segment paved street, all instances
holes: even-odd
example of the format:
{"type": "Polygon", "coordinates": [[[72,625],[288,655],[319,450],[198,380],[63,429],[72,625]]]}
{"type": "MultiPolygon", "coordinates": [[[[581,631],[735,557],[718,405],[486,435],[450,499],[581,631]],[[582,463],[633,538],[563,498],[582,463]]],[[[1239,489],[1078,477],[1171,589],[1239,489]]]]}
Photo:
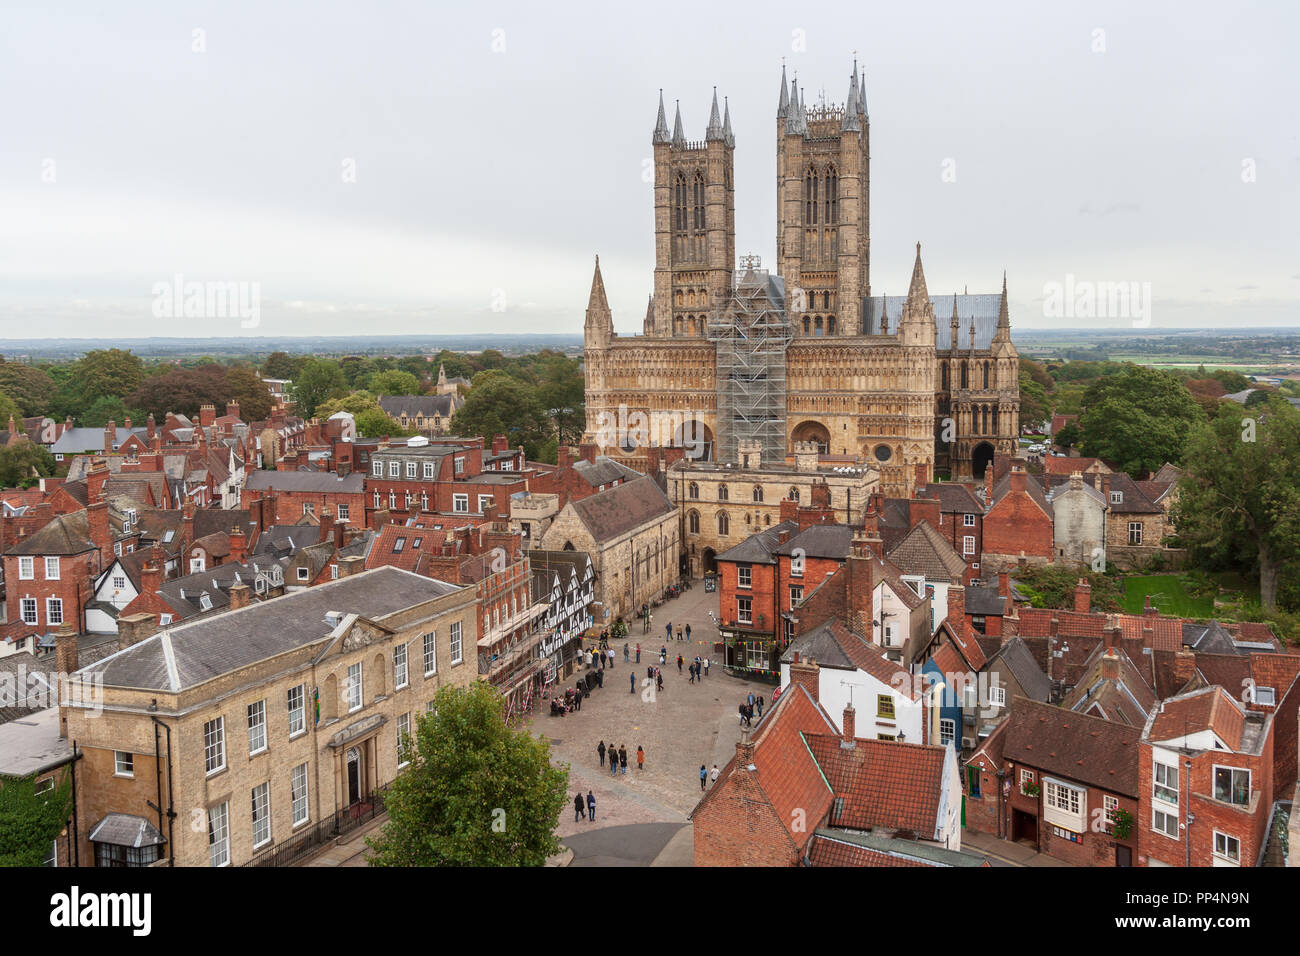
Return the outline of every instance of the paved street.
{"type": "Polygon", "coordinates": [[[716,651],[717,631],[707,612],[717,608],[717,593],[708,594],[698,582],[689,592],[653,610],[652,632],[643,635],[640,622],[634,622],[628,641],[633,661],[638,640],[642,645],[642,664],[622,662],[622,643],[615,644],[615,668],[605,670],[605,684],[584,701],[581,711],[559,718],[541,709],[532,722],[533,731],[551,739],[554,761],[570,765],[569,803],[556,831],[575,854],[574,866],[595,861],[636,865],[650,864],[668,845],[675,862],[689,863],[689,834],[680,834],[662,824],[682,825],[700,797],[699,767],[725,766],[739,739],[738,706],[750,691],[770,701],[773,685],[726,676],[716,651]],[[596,747],[601,740],[628,748],[628,773],[613,777],[600,765],[596,747]],[[574,823],[572,797],[590,789],[597,802],[595,824],[581,819],[574,823]],[[659,647],[667,645],[669,663],[663,665],[664,691],[644,686],[647,666],[657,664],[659,647]],[[692,685],[685,667],[697,654],[714,658],[710,676],[692,685]],[[664,641],[666,623],[692,625],[692,641],[664,641]],[[634,758],[638,744],[646,751],[646,769],[638,772],[634,758]],[[629,691],[631,673],[638,675],[635,694],[629,691]],[[686,659],[680,675],[675,662],[679,653],[686,659]]]}

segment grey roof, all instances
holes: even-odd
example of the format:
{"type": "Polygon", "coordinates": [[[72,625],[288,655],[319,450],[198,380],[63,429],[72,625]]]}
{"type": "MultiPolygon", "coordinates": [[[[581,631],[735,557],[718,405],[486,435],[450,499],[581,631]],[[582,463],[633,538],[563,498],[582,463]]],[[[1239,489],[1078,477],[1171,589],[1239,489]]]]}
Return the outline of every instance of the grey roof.
{"type": "Polygon", "coordinates": [[[774,555],[780,546],[780,532],[787,531],[793,535],[797,530],[797,521],[785,521],[754,534],[738,544],[716,556],[717,561],[744,563],[775,564],[774,555]]]}
{"type": "Polygon", "coordinates": [[[920,574],[930,581],[947,581],[959,582],[963,579],[966,569],[966,563],[943,537],[926,520],[922,520],[905,535],[896,547],[888,553],[887,558],[904,574],[920,574]]]}
{"type": "MultiPolygon", "coordinates": [[[[104,448],[105,430],[101,428],[74,427],[65,431],[51,446],[51,452],[58,454],[72,454],[97,451],[102,452],[104,448]]],[[[134,427],[129,430],[123,427],[117,427],[112,448],[117,448],[133,434],[147,439],[147,427],[134,427]]]]}
{"type": "Polygon", "coordinates": [[[887,856],[901,858],[936,867],[983,867],[987,862],[984,857],[971,853],[951,850],[932,843],[886,836],[879,833],[820,827],[815,830],[813,841],[809,845],[808,854],[816,853],[816,842],[823,841],[828,843],[835,842],[858,847],[887,856]]]}
{"type": "Polygon", "coordinates": [[[324,618],[332,610],[375,620],[462,589],[456,586],[387,565],[277,598],[167,629],[109,657],[91,668],[83,668],[79,673],[97,675],[106,686],[175,692],[187,689],[277,655],[327,639],[335,627],[324,618]]]}
{"type": "Polygon", "coordinates": [[[72,760],[71,741],[60,738],[59,708],[50,707],[0,724],[0,775],[23,776],[42,772],[72,760]]]}
{"type": "Polygon", "coordinates": [[[612,540],[653,520],[660,520],[676,510],[655,481],[643,476],[637,479],[575,501],[570,501],[566,508],[572,508],[596,541],[602,543],[612,540]]]}
{"type": "Polygon", "coordinates": [[[793,535],[791,539],[777,549],[776,553],[783,555],[792,555],[797,547],[801,549],[806,557],[845,560],[850,552],[853,534],[852,530],[847,524],[814,524],[803,531],[793,535]]]}
{"type": "Polygon", "coordinates": [[[821,666],[852,670],[856,670],[856,666],[845,652],[828,621],[794,640],[786,649],[781,658],[781,664],[793,664],[794,656],[797,652],[803,661],[814,661],[821,666]]]}
{"type": "Polygon", "coordinates": [[[594,463],[581,458],[572,464],[573,469],[590,484],[594,487],[614,481],[621,478],[629,480],[642,477],[640,473],[605,456],[597,456],[594,463]]]}
{"type": "Polygon", "coordinates": [[[378,404],[389,417],[397,419],[404,415],[409,418],[420,416],[430,418],[436,415],[445,418],[450,417],[460,405],[459,395],[445,394],[410,396],[379,396],[378,404]]]}
{"type": "Polygon", "coordinates": [[[990,616],[1002,616],[1005,612],[1005,598],[1000,595],[995,587],[971,586],[965,589],[965,609],[968,614],[990,616]]]}
{"type": "Polygon", "coordinates": [[[1210,621],[1208,625],[1184,620],[1182,627],[1182,644],[1199,653],[1228,654],[1241,654],[1233,637],[1216,621],[1210,621]]]}
{"type": "MultiPolygon", "coordinates": [[[[976,330],[975,347],[978,351],[988,350],[997,329],[1001,300],[1000,293],[960,294],[956,296],[959,319],[958,346],[959,351],[969,350],[969,328],[973,318],[976,330]]],[[[896,331],[897,323],[907,296],[902,295],[864,297],[862,310],[864,334],[880,334],[882,307],[887,310],[892,331],[896,331]]],[[[947,318],[936,320],[936,349],[941,352],[951,349],[951,318],[953,294],[929,296],[936,317],[941,315],[947,318]]]]}
{"type": "Polygon", "coordinates": [[[166,842],[161,832],[151,823],[142,817],[115,812],[108,814],[92,828],[87,838],[91,843],[105,843],[117,846],[137,848],[148,846],[162,845],[166,842]]]}
{"type": "Polygon", "coordinates": [[[342,478],[333,472],[268,471],[258,469],[248,473],[245,488],[255,490],[273,490],[289,492],[328,493],[362,493],[364,489],[365,474],[355,470],[342,478]]]}
{"type": "Polygon", "coordinates": [[[990,660],[987,667],[992,668],[995,662],[1002,662],[1015,678],[1025,696],[1044,703],[1050,699],[1051,684],[1046,675],[1036,662],[1032,653],[1019,636],[1008,639],[990,660]]]}

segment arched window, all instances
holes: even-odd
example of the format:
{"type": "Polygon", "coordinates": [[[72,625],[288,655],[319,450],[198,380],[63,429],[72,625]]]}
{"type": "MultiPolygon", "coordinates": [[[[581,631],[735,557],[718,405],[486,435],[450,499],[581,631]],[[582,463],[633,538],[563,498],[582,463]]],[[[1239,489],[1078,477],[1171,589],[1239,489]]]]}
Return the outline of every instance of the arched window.
{"type": "Polygon", "coordinates": [[[989,416],[989,411],[987,406],[983,406],[981,410],[982,412],[982,425],[981,434],[988,434],[989,416]]]}
{"type": "Polygon", "coordinates": [[[718,500],[723,501],[729,500],[729,493],[727,485],[721,483],[718,490],[718,500]]]}
{"type": "Polygon", "coordinates": [[[688,486],[688,497],[691,499],[699,499],[699,485],[695,482],[691,482],[688,486]]]}
{"type": "Polygon", "coordinates": [[[833,335],[836,333],[836,320],[834,316],[827,317],[827,335],[833,335]]]}
{"type": "Polygon", "coordinates": [[[752,500],[757,503],[763,502],[763,490],[761,486],[755,485],[752,491],[752,500]]]}
{"type": "Polygon", "coordinates": [[[674,216],[673,221],[675,230],[683,232],[687,229],[687,207],[686,182],[684,174],[678,172],[674,184],[674,216]]]}
{"type": "Polygon", "coordinates": [[[941,380],[941,390],[948,390],[949,386],[949,368],[946,362],[940,362],[941,380]]]}
{"type": "Polygon", "coordinates": [[[966,362],[961,362],[961,388],[964,389],[968,388],[968,368],[966,362]]]}
{"type": "Polygon", "coordinates": [[[818,316],[815,320],[815,335],[819,337],[824,334],[824,321],[822,317],[818,316]]]}
{"type": "Polygon", "coordinates": [[[803,330],[803,334],[807,336],[810,332],[810,319],[806,316],[802,319],[803,330]]]}
{"type": "Polygon", "coordinates": [[[800,496],[799,489],[793,485],[789,491],[788,498],[797,504],[800,500],[800,496]]]}
{"type": "Polygon", "coordinates": [[[699,534],[700,520],[699,512],[692,510],[688,512],[688,533],[693,534],[699,534]]]}
{"type": "Polygon", "coordinates": [[[825,221],[829,224],[837,224],[838,208],[838,176],[836,168],[832,165],[827,167],[825,181],[825,200],[826,212],[825,221]]]}
{"type": "Polygon", "coordinates": [[[983,388],[988,389],[989,387],[989,364],[987,361],[983,363],[983,388]]]}
{"type": "Polygon", "coordinates": [[[701,232],[705,227],[705,186],[702,174],[697,171],[693,183],[693,229],[701,232]]]}
{"type": "Polygon", "coordinates": [[[718,535],[725,536],[729,535],[729,518],[726,512],[719,512],[717,516],[718,535]]]}
{"type": "Polygon", "coordinates": [[[771,522],[770,515],[764,515],[764,526],[770,526],[771,522]]]}
{"type": "Polygon", "coordinates": [[[814,226],[818,220],[818,189],[819,179],[814,169],[810,168],[806,173],[805,182],[805,224],[814,226]]]}
{"type": "Polygon", "coordinates": [[[998,434],[999,423],[998,406],[993,406],[992,411],[992,434],[998,434]]]}

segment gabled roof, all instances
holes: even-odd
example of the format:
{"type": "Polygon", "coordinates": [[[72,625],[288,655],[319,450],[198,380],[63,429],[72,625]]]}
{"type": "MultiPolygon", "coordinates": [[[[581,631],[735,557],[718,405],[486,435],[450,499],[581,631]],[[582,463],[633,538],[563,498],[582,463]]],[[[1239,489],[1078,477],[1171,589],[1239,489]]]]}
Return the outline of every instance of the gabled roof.
{"type": "Polygon", "coordinates": [[[776,564],[775,554],[781,546],[780,534],[784,531],[793,533],[797,531],[797,523],[793,521],[785,521],[753,534],[738,544],[716,556],[715,560],[728,563],[776,564]]]}
{"type": "Polygon", "coordinates": [[[1048,678],[1033,657],[1024,641],[1017,636],[1011,638],[1004,643],[988,662],[987,669],[992,670],[1000,666],[1006,666],[1019,685],[1023,694],[1031,699],[1041,702],[1049,700],[1051,688],[1048,678]]]}
{"type": "Polygon", "coordinates": [[[1187,693],[1163,701],[1143,738],[1154,743],[1176,739],[1210,729],[1231,751],[1241,750],[1246,719],[1245,711],[1227,691],[1216,685],[1187,693]]]}
{"type": "Polygon", "coordinates": [[[927,581],[946,581],[960,584],[966,572],[966,563],[943,537],[925,520],[921,520],[906,534],[895,548],[888,553],[887,558],[904,574],[923,574],[927,581]]]}
{"type": "Polygon", "coordinates": [[[287,492],[332,493],[360,494],[364,492],[365,475],[357,470],[341,478],[334,472],[270,471],[257,469],[249,472],[244,487],[250,490],[271,490],[287,492]]]}
{"type": "Polygon", "coordinates": [[[830,821],[830,826],[857,829],[879,827],[912,832],[922,839],[935,839],[945,822],[940,816],[944,781],[943,773],[949,747],[857,738],[849,747],[839,734],[804,733],[804,740],[836,798],[830,821]]]}
{"type": "Polygon", "coordinates": [[[593,488],[621,479],[629,481],[643,476],[639,473],[606,456],[597,456],[593,463],[581,458],[572,463],[573,470],[585,480],[593,488]]]}
{"type": "Polygon", "coordinates": [[[1099,643],[1084,667],[1084,672],[1069,694],[1061,702],[1061,708],[1100,717],[1133,727],[1142,727],[1156,702],[1155,695],[1142,676],[1139,669],[1122,648],[1114,649],[1117,678],[1108,680],[1103,675],[1107,647],[1099,643]]]}
{"type": "Polygon", "coordinates": [[[1006,599],[998,591],[996,587],[977,585],[965,587],[965,609],[967,614],[987,616],[1003,616],[1005,612],[1006,599]]]}
{"type": "Polygon", "coordinates": [[[797,652],[801,660],[814,661],[821,666],[858,671],[869,674],[907,698],[915,700],[917,696],[906,671],[886,657],[881,649],[855,634],[840,621],[830,620],[802,635],[792,642],[781,657],[781,664],[791,664],[797,652]]]}
{"type": "Polygon", "coordinates": [[[609,542],[652,521],[661,520],[674,513],[676,509],[655,482],[643,476],[578,500],[571,500],[565,507],[572,510],[598,543],[609,542]]]}
{"type": "Polygon", "coordinates": [[[975,495],[971,484],[962,482],[934,482],[916,489],[915,498],[936,498],[940,503],[940,513],[976,514],[981,516],[984,512],[984,507],[975,495]]]}
{"type": "Polygon", "coordinates": [[[435,416],[447,418],[454,414],[463,403],[463,399],[458,395],[448,393],[444,394],[412,396],[379,396],[377,401],[382,410],[391,418],[398,419],[404,416],[413,419],[418,417],[431,418],[435,416]]]}
{"type": "Polygon", "coordinates": [[[785,556],[793,555],[796,549],[800,549],[805,558],[824,558],[843,561],[847,559],[851,549],[853,530],[848,525],[834,523],[812,524],[802,531],[792,536],[787,542],[776,549],[777,554],[785,556]]]}
{"type": "Polygon", "coordinates": [[[1138,794],[1138,742],[1142,733],[1139,728],[1123,726],[1100,718],[1080,714],[1018,696],[1012,702],[1009,715],[1004,721],[1005,731],[1001,744],[1005,759],[1074,781],[1092,785],[1104,790],[1136,798],[1138,794]]]}
{"type": "MultiPolygon", "coordinates": [[[[1034,475],[1025,474],[1025,492],[1049,518],[1054,518],[1054,511],[1051,503],[1047,498],[1039,481],[1034,475]]],[[[994,486],[990,511],[997,507],[1000,502],[1011,492],[1011,472],[1007,472],[994,486]]]]}

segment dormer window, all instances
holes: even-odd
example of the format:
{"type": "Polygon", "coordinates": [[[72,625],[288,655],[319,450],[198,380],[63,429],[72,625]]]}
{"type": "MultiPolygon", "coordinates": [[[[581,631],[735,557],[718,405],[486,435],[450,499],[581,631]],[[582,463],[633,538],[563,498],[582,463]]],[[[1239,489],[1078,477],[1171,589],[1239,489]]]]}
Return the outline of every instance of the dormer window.
{"type": "Polygon", "coordinates": [[[1110,491],[1110,504],[1123,504],[1123,491],[1110,491]]]}

